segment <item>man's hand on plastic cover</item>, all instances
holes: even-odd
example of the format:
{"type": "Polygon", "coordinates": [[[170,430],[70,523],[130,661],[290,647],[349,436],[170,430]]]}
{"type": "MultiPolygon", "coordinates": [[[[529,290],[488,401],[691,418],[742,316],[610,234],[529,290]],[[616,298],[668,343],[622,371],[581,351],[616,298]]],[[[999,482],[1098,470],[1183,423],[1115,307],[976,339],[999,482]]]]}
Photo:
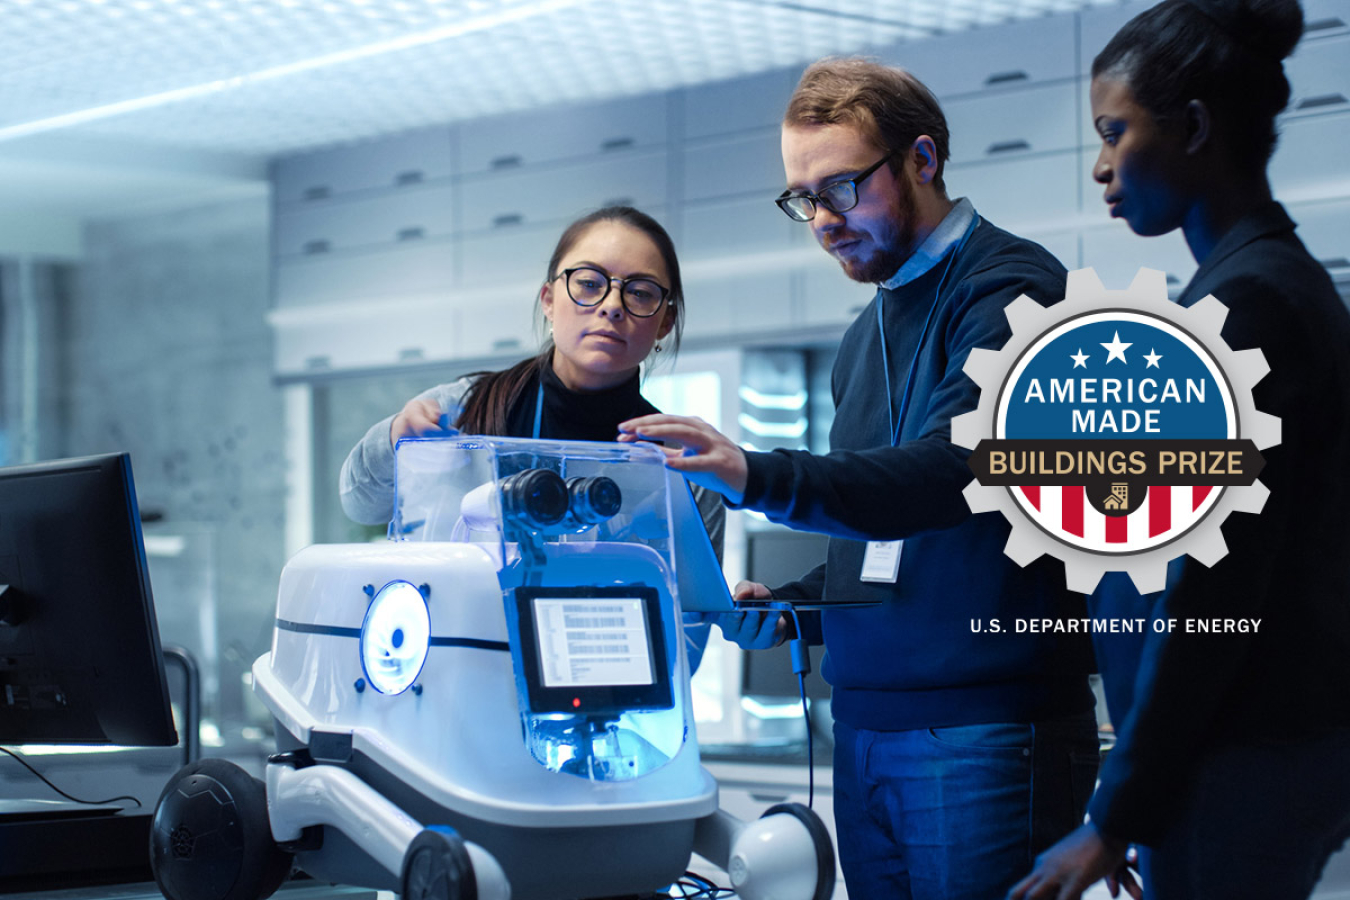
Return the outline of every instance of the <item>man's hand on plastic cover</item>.
{"type": "Polygon", "coordinates": [[[392,421],[390,437],[391,445],[395,445],[403,437],[418,437],[430,434],[455,433],[454,429],[450,427],[447,416],[443,414],[438,403],[434,400],[425,398],[414,398],[408,402],[392,421]]]}
{"type": "Polygon", "coordinates": [[[667,457],[667,466],[682,473],[689,481],[722,494],[733,503],[741,503],[749,474],[745,455],[741,448],[702,419],[664,415],[649,415],[626,421],[619,425],[619,440],[624,442],[653,441],[679,443],[679,447],[662,447],[667,457]]]}

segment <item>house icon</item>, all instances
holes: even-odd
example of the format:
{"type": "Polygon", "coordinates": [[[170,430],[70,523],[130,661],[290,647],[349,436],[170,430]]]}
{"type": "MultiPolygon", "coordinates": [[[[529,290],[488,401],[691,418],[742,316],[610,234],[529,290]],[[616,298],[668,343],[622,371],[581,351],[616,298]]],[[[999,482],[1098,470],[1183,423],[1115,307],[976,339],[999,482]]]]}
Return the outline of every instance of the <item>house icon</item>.
{"type": "Polygon", "coordinates": [[[1113,511],[1128,509],[1129,505],[1128,498],[1128,484],[1124,483],[1113,483],[1111,486],[1111,494],[1104,500],[1103,505],[1106,510],[1113,511]]]}

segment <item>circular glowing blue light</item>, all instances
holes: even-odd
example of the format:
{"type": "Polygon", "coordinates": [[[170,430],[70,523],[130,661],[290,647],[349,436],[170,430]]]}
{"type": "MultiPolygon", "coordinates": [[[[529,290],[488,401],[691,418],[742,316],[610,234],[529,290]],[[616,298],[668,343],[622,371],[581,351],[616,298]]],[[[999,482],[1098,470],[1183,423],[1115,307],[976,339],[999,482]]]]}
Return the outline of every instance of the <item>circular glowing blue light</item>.
{"type": "Polygon", "coordinates": [[[418,589],[406,581],[393,581],[381,588],[371,601],[362,625],[359,644],[362,666],[369,684],[379,693],[394,695],[407,690],[419,676],[427,656],[430,633],[429,611],[424,597],[418,589]]]}

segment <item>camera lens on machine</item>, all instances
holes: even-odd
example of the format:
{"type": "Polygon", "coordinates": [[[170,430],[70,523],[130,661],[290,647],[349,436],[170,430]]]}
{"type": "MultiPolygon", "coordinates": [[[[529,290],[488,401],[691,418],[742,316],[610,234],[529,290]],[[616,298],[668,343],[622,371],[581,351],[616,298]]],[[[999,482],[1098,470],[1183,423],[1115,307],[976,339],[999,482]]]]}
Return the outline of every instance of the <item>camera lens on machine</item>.
{"type": "Polygon", "coordinates": [[[504,516],[532,528],[542,528],[554,525],[561,521],[568,512],[569,494],[567,486],[556,472],[545,469],[529,469],[512,474],[499,482],[504,516]]]}
{"type": "Polygon", "coordinates": [[[570,497],[570,510],[572,518],[582,525],[595,525],[608,520],[618,513],[622,504],[622,493],[617,484],[610,478],[602,476],[568,478],[567,486],[570,497]]]}

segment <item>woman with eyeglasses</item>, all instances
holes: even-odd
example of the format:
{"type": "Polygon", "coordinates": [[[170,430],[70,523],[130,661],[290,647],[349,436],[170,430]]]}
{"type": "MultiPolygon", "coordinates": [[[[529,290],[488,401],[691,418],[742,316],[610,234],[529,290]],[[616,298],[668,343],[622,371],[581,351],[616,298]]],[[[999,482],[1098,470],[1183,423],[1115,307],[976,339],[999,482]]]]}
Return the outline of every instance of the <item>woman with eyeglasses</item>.
{"type": "Polygon", "coordinates": [[[1212,294],[1229,309],[1221,335],[1233,349],[1260,348],[1270,371],[1252,391],[1257,410],[1281,417],[1281,443],[1265,450],[1260,480],[1270,492],[1259,515],[1233,514],[1222,527],[1228,554],[1210,568],[1187,557],[1172,563],[1165,591],[1141,597],[1126,580],[1105,582],[1089,602],[1098,619],[1150,618],[1178,623],[1174,631],[1148,634],[1139,642],[1122,636],[1094,635],[1109,708],[1118,735],[1089,808],[1090,822],[1042,855],[1034,872],[1011,892],[1014,899],[1077,897],[1084,887],[1103,875],[1138,896],[1139,888],[1123,866],[1128,844],[1138,845],[1144,895],[1152,900],[1231,898],[1286,900],[1309,897],[1331,853],[1350,837],[1350,570],[1350,481],[1341,470],[1350,458],[1350,318],[1327,273],[1302,244],[1284,207],[1273,199],[1266,169],[1276,143],[1275,118],[1291,96],[1282,64],[1302,35],[1303,15],[1296,0],[1165,0],[1128,22],[1094,60],[1090,92],[1093,120],[1103,144],[1094,172],[1111,213],[1143,237],[1181,230],[1199,268],[1177,301],[1187,307],[1212,294]],[[1243,634],[1192,634],[1190,621],[1216,618],[1260,623],[1243,634]]]}
{"type": "MultiPolygon", "coordinates": [[[[613,442],[620,421],[658,411],[640,393],[640,365],[655,351],[673,356],[679,345],[684,311],[681,277],[675,248],[665,229],[650,216],[628,206],[612,206],[591,213],[570,224],[558,240],[536,300],[551,332],[539,353],[503,371],[477,373],[432,388],[409,400],[400,412],[375,424],[351,451],[340,472],[340,496],[344,511],[355,521],[376,525],[390,520],[394,502],[394,447],[401,438],[455,432],[514,437],[613,442]]],[[[722,552],[725,512],[719,495],[694,487],[694,494],[719,560],[722,552]]],[[[702,645],[691,649],[691,668],[702,645]]]]}

